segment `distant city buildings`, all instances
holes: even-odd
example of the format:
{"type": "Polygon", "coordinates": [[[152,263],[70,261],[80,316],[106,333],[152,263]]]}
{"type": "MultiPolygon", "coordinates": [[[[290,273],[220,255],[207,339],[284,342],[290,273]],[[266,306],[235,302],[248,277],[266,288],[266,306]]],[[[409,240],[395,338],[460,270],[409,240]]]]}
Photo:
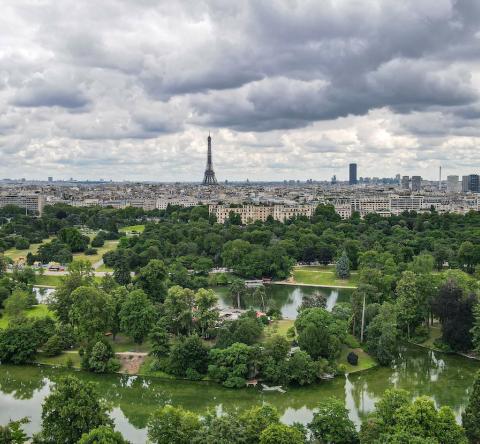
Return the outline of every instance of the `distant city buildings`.
{"type": "Polygon", "coordinates": [[[458,175],[451,175],[447,176],[447,192],[450,193],[457,193],[461,191],[461,186],[458,175]]]}
{"type": "Polygon", "coordinates": [[[409,190],[410,188],[410,177],[408,176],[402,176],[401,183],[401,188],[404,190],[409,190]]]}
{"type": "Polygon", "coordinates": [[[216,216],[217,222],[223,224],[229,219],[230,213],[239,214],[243,224],[252,223],[256,221],[266,221],[270,215],[274,220],[283,222],[297,216],[304,216],[309,217],[313,216],[316,206],[312,205],[287,206],[283,205],[274,205],[270,206],[256,205],[243,205],[239,207],[231,207],[224,205],[209,205],[209,214],[216,216]]]}
{"type": "Polygon", "coordinates": [[[31,213],[41,215],[46,202],[45,196],[38,194],[0,194],[0,207],[4,207],[8,205],[14,205],[18,207],[23,208],[27,211],[31,213]]]}
{"type": "Polygon", "coordinates": [[[413,192],[417,192],[420,191],[421,188],[422,178],[421,176],[412,176],[411,183],[411,189],[413,192]]]}
{"type": "Polygon", "coordinates": [[[349,184],[352,185],[356,185],[357,183],[357,164],[355,163],[350,163],[349,166],[349,184]]]}

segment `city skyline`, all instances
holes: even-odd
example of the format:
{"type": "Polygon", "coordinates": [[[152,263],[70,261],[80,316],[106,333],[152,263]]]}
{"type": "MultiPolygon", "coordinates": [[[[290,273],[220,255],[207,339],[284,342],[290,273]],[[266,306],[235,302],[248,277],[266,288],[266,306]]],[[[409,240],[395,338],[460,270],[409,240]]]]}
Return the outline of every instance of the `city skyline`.
{"type": "Polygon", "coordinates": [[[5,3],[0,21],[0,156],[0,177],[71,177],[163,181],[195,181],[204,174],[204,134],[210,130],[216,141],[215,165],[219,181],[304,179],[328,180],[335,174],[341,180],[348,180],[348,163],[359,163],[360,176],[394,176],[398,173],[435,180],[440,164],[446,175],[479,173],[480,114],[477,24],[480,19],[480,6],[473,1],[369,1],[361,5],[352,1],[304,2],[294,7],[289,2],[280,0],[267,7],[254,1],[227,5],[213,1],[161,4],[127,1],[95,5],[91,2],[66,2],[47,1],[37,4],[22,1],[5,3]]]}

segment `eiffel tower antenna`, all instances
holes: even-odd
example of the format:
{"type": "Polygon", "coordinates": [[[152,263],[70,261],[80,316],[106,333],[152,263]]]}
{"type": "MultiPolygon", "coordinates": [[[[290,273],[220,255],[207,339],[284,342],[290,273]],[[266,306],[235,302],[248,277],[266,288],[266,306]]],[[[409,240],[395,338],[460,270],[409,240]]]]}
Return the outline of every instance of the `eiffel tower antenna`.
{"type": "Polygon", "coordinates": [[[207,162],[205,172],[204,174],[203,185],[215,185],[218,183],[217,182],[213,168],[212,157],[211,140],[210,131],[207,139],[208,145],[207,158],[207,162]]]}

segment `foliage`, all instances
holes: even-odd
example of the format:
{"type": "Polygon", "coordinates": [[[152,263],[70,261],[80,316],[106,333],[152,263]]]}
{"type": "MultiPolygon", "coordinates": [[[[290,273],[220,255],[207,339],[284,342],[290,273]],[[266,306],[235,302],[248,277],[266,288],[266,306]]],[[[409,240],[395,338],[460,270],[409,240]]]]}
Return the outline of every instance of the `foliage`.
{"type": "Polygon", "coordinates": [[[320,442],[340,444],[355,444],[359,442],[358,434],[353,423],[348,417],[348,411],[344,406],[342,402],[334,398],[330,398],[319,404],[314,414],[312,422],[309,424],[309,428],[316,439],[320,442]]]}
{"type": "Polygon", "coordinates": [[[170,349],[170,338],[168,333],[163,323],[157,323],[152,329],[150,333],[149,338],[151,343],[151,347],[150,354],[158,359],[168,356],[170,349]]]}
{"type": "Polygon", "coordinates": [[[350,268],[349,259],[345,250],[343,252],[339,259],[337,260],[336,265],[336,276],[341,279],[347,279],[350,275],[350,268]]]}
{"type": "Polygon", "coordinates": [[[266,429],[261,432],[260,437],[259,444],[303,444],[305,441],[304,435],[297,428],[283,424],[270,424],[266,429]]]}
{"type": "Polygon", "coordinates": [[[116,358],[111,344],[101,337],[96,339],[91,341],[83,352],[82,361],[82,367],[83,369],[97,373],[110,373],[116,371],[121,366],[116,358]]]}
{"type": "Polygon", "coordinates": [[[167,328],[173,333],[177,335],[183,334],[188,335],[193,331],[193,310],[195,303],[195,293],[191,289],[174,286],[169,289],[163,305],[164,318],[166,321],[167,328]]]}
{"type": "Polygon", "coordinates": [[[7,329],[0,330],[0,363],[24,364],[33,361],[39,345],[37,336],[33,324],[22,322],[23,323],[9,325],[7,329]]]}
{"type": "Polygon", "coordinates": [[[206,373],[208,362],[208,348],[203,343],[201,339],[195,335],[194,335],[181,339],[174,343],[171,349],[168,368],[171,373],[178,376],[186,376],[189,369],[201,374],[206,373]]]}
{"type": "Polygon", "coordinates": [[[158,259],[154,259],[149,261],[147,265],[139,270],[139,272],[135,279],[135,285],[146,293],[153,302],[163,302],[167,292],[166,284],[167,272],[164,262],[158,259]]]}
{"type": "Polygon", "coordinates": [[[0,444],[22,444],[28,441],[29,439],[26,433],[23,431],[22,426],[29,422],[28,418],[23,418],[16,421],[10,421],[4,426],[0,426],[0,444]]]}
{"type": "Polygon", "coordinates": [[[295,327],[298,334],[298,343],[301,349],[306,351],[314,360],[322,357],[329,359],[333,359],[339,354],[342,341],[346,334],[346,326],[343,322],[336,320],[327,310],[320,308],[305,309],[301,311],[295,322],[295,327]]]}
{"type": "Polygon", "coordinates": [[[373,318],[367,328],[367,349],[378,361],[382,365],[390,365],[398,354],[398,349],[400,337],[397,325],[397,315],[394,305],[385,302],[380,308],[378,315],[373,318]]]}
{"type": "Polygon", "coordinates": [[[467,436],[471,443],[476,443],[480,442],[480,372],[477,372],[469,398],[469,400],[464,412],[462,414],[462,424],[465,430],[467,436]]]}
{"type": "Polygon", "coordinates": [[[441,287],[437,297],[433,303],[433,311],[439,319],[442,326],[442,339],[453,351],[466,351],[472,349],[472,338],[471,331],[474,324],[473,307],[477,301],[475,295],[471,294],[466,296],[463,290],[455,280],[450,279],[441,287]]]}
{"type": "Polygon", "coordinates": [[[219,349],[215,348],[210,350],[210,364],[208,367],[208,373],[211,378],[222,382],[224,386],[231,388],[237,388],[244,387],[247,379],[251,373],[252,367],[252,363],[253,351],[252,347],[242,343],[233,343],[230,347],[223,349],[219,349]]]}
{"type": "Polygon", "coordinates": [[[76,443],[83,435],[100,426],[113,426],[113,422],[107,415],[108,410],[105,403],[101,400],[92,383],[82,381],[75,377],[71,376],[67,376],[60,379],[52,389],[51,393],[45,399],[42,410],[42,436],[47,442],[64,443],[76,443]]]}
{"type": "Polygon", "coordinates": [[[106,426],[101,426],[91,430],[90,432],[84,433],[80,439],[77,444],[129,444],[123,437],[120,432],[115,431],[112,427],[106,426]]]}
{"type": "Polygon", "coordinates": [[[179,407],[175,407],[168,405],[152,413],[148,423],[148,436],[151,441],[156,444],[191,444],[200,427],[200,422],[198,416],[191,412],[185,410],[179,407]]]}
{"type": "Polygon", "coordinates": [[[111,297],[101,289],[91,286],[83,286],[74,290],[71,294],[72,301],[69,315],[72,325],[75,327],[78,337],[83,340],[87,341],[94,337],[97,333],[103,333],[110,327],[112,319],[113,306],[111,297]]]}
{"type": "Polygon", "coordinates": [[[222,328],[219,329],[217,333],[217,338],[216,347],[221,348],[225,348],[236,342],[240,342],[249,345],[253,345],[259,338],[263,330],[263,325],[256,317],[250,316],[248,313],[243,315],[237,320],[231,321],[227,321],[222,328]]]}
{"type": "Polygon", "coordinates": [[[132,337],[137,344],[141,344],[148,335],[152,327],[155,317],[155,307],[144,291],[140,290],[134,290],[129,293],[122,304],[119,314],[120,322],[120,327],[123,332],[132,337]]]}
{"type": "Polygon", "coordinates": [[[326,308],[327,298],[324,293],[320,292],[321,291],[317,291],[312,294],[308,294],[303,297],[302,302],[297,311],[301,311],[308,308],[326,308]]]}
{"type": "Polygon", "coordinates": [[[447,407],[443,407],[437,410],[432,400],[426,397],[420,397],[410,402],[409,392],[394,389],[385,391],[383,398],[376,405],[376,409],[362,425],[360,436],[362,443],[390,442],[397,443],[419,443],[466,444],[467,442],[464,431],[455,421],[455,417],[451,409],[447,407]]]}
{"type": "Polygon", "coordinates": [[[62,338],[59,334],[53,334],[47,341],[43,346],[42,349],[46,356],[52,357],[60,355],[64,349],[64,342],[62,338]]]}

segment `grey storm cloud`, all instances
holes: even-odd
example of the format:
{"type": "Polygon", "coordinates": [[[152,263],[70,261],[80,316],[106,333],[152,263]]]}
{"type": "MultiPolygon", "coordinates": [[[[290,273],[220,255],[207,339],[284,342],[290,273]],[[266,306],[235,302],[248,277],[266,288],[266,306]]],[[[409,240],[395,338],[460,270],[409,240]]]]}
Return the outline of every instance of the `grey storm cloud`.
{"type": "MultiPolygon", "coordinates": [[[[288,152],[294,150],[296,158],[318,167],[323,160],[314,154],[338,154],[337,165],[347,161],[349,153],[359,153],[370,159],[382,150],[404,152],[406,159],[415,159],[424,142],[434,163],[451,144],[464,147],[474,146],[479,122],[480,3],[475,0],[352,0],[298,1],[282,0],[229,2],[212,0],[158,2],[130,0],[35,2],[20,0],[4,2],[0,21],[0,146],[7,152],[17,152],[19,166],[26,153],[38,153],[38,166],[43,162],[52,168],[70,156],[70,168],[92,164],[92,145],[105,147],[107,163],[124,165],[131,156],[133,165],[148,164],[154,157],[158,165],[167,166],[174,181],[176,168],[183,174],[199,174],[175,155],[190,151],[193,157],[204,155],[204,134],[210,129],[217,132],[216,145],[223,148],[215,157],[215,165],[226,166],[229,161],[246,162],[241,156],[256,147],[255,162],[266,162],[264,178],[275,177],[275,169],[289,163],[288,152]]],[[[126,173],[141,178],[142,170],[133,168],[126,173]]]]}

